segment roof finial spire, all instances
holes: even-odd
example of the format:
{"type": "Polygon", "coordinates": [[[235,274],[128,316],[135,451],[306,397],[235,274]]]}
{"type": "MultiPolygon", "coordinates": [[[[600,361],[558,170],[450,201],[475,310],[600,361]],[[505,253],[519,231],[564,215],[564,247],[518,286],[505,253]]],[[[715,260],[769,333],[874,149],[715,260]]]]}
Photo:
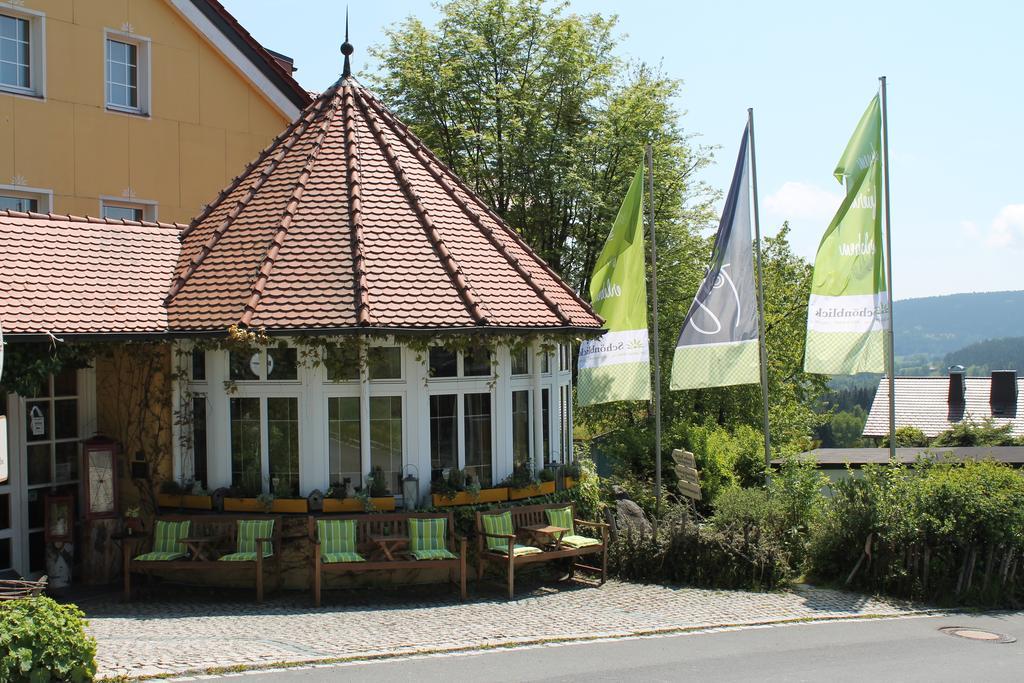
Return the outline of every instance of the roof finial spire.
{"type": "Polygon", "coordinates": [[[354,50],[353,46],[349,43],[348,8],[346,5],[345,34],[345,39],[341,47],[341,51],[344,56],[344,64],[342,77],[347,78],[351,76],[351,72],[350,57],[354,50]]]}

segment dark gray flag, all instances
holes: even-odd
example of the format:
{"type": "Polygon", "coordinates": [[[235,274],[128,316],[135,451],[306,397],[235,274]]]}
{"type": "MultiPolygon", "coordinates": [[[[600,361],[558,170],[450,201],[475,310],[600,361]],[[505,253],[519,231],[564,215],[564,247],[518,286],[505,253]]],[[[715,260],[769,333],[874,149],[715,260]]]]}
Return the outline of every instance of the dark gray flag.
{"type": "Polygon", "coordinates": [[[760,382],[758,338],[759,334],[751,239],[748,145],[750,129],[745,129],[730,189],[727,196],[712,253],[710,266],[685,319],[674,355],[670,388],[675,390],[760,382]]]}

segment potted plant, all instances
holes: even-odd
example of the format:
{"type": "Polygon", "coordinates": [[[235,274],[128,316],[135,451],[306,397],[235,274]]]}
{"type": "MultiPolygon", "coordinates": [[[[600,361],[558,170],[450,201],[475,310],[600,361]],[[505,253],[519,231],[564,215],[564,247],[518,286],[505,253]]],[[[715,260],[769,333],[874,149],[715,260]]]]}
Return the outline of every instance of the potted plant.
{"type": "Polygon", "coordinates": [[[456,468],[451,468],[442,472],[442,476],[431,483],[432,499],[434,507],[462,505],[472,502],[469,494],[466,490],[466,480],[464,472],[456,468]]]}
{"type": "Polygon", "coordinates": [[[380,467],[375,467],[367,476],[367,485],[362,489],[364,506],[367,511],[392,511],[396,508],[394,496],[390,492],[387,485],[387,476],[380,467]]]}
{"type": "Polygon", "coordinates": [[[564,485],[566,489],[573,488],[580,477],[580,466],[578,462],[574,461],[573,462],[565,466],[564,473],[564,485]]]}
{"type": "Polygon", "coordinates": [[[509,485],[509,500],[518,500],[553,493],[555,489],[554,476],[551,470],[543,469],[539,478],[533,474],[532,462],[528,461],[515,466],[512,474],[508,481],[509,485]]]}
{"type": "MultiPolygon", "coordinates": [[[[258,486],[251,483],[236,485],[229,488],[223,500],[223,512],[263,512],[267,511],[265,504],[259,500],[263,496],[258,486]]],[[[271,505],[273,497],[270,501],[271,505]]]]}
{"type": "Polygon", "coordinates": [[[323,501],[323,513],[339,513],[360,512],[364,510],[364,506],[361,501],[353,497],[348,497],[351,480],[346,478],[341,482],[332,484],[328,490],[323,501]]]}
{"type": "Polygon", "coordinates": [[[124,533],[129,536],[141,534],[144,530],[142,520],[140,514],[140,509],[137,505],[126,508],[123,521],[124,533]]]}
{"type": "Polygon", "coordinates": [[[157,495],[159,507],[192,509],[201,510],[213,510],[213,498],[208,491],[204,489],[201,482],[193,481],[182,483],[172,480],[161,482],[160,491],[157,495]]]}
{"type": "MultiPolygon", "coordinates": [[[[276,493],[266,494],[271,496],[269,512],[280,513],[303,514],[308,513],[308,499],[295,496],[298,491],[292,490],[292,496],[283,495],[279,496],[276,493]]],[[[276,492],[281,491],[280,480],[275,477],[272,481],[271,491],[276,492]]]]}

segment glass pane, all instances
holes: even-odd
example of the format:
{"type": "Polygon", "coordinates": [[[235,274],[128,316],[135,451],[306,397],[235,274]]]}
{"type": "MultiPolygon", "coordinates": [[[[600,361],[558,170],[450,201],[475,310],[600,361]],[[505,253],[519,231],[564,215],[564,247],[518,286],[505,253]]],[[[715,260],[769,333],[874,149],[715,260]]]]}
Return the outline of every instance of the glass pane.
{"type": "Polygon", "coordinates": [[[260,411],[260,398],[230,398],[231,455],[232,461],[232,486],[240,488],[248,495],[257,495],[262,489],[260,411]]]}
{"type": "Polygon", "coordinates": [[[208,481],[207,449],[207,431],[206,398],[202,396],[195,396],[192,400],[192,428],[193,480],[200,483],[205,487],[208,481]]]}
{"type": "Polygon", "coordinates": [[[551,459],[550,450],[550,390],[546,388],[542,390],[542,429],[543,459],[542,461],[545,466],[549,464],[551,459]]]}
{"type": "Polygon", "coordinates": [[[50,444],[40,444],[38,445],[31,445],[27,447],[28,471],[28,484],[33,485],[50,483],[53,479],[51,469],[51,448],[50,444]]]}
{"type": "Polygon", "coordinates": [[[434,378],[457,377],[457,354],[453,351],[440,347],[432,347],[429,352],[429,376],[434,378]]]}
{"type": "Polygon", "coordinates": [[[16,65],[8,62],[0,62],[0,83],[13,86],[21,86],[20,68],[16,65]]]}
{"type": "Polygon", "coordinates": [[[548,374],[550,371],[550,353],[543,351],[541,353],[541,370],[542,374],[548,374]]]}
{"type": "Polygon", "coordinates": [[[0,530],[4,530],[10,528],[11,524],[11,512],[10,508],[11,498],[10,494],[2,493],[4,494],[0,494],[0,530]]]}
{"type": "Polygon", "coordinates": [[[401,368],[401,349],[397,347],[370,347],[367,352],[368,358],[369,376],[371,380],[401,379],[402,375],[401,368]]]}
{"type": "Polygon", "coordinates": [[[559,351],[560,365],[560,371],[565,371],[569,370],[571,357],[571,348],[568,344],[563,344],[558,347],[559,351]]]}
{"type": "Polygon", "coordinates": [[[529,374],[529,360],[530,352],[528,347],[524,346],[517,349],[513,349],[511,354],[512,370],[512,375],[524,375],[529,374]]]}
{"type": "Polygon", "coordinates": [[[464,355],[464,376],[491,376],[491,361],[490,352],[486,349],[474,349],[464,355]]]}
{"type": "Polygon", "coordinates": [[[54,424],[55,438],[59,439],[76,438],[79,436],[78,429],[78,405],[76,399],[54,400],[54,424]]]}
{"type": "Polygon", "coordinates": [[[397,396],[370,397],[370,438],[371,466],[372,470],[381,469],[390,494],[401,490],[400,483],[403,460],[402,433],[402,398],[397,396]]]}
{"type": "Polygon", "coordinates": [[[293,348],[282,348],[276,347],[267,350],[268,360],[268,380],[297,380],[298,367],[297,354],[297,349],[293,348]]]}
{"type": "Polygon", "coordinates": [[[299,435],[298,398],[286,398],[272,397],[267,399],[268,425],[268,443],[271,492],[280,497],[299,497],[299,435]]]}
{"type": "Polygon", "coordinates": [[[32,401],[26,403],[26,438],[28,442],[49,440],[51,438],[50,421],[50,401],[32,401]]]}
{"type": "Polygon", "coordinates": [[[19,60],[20,48],[20,44],[18,41],[11,39],[2,39],[0,42],[0,60],[6,62],[17,63],[19,60]]]}
{"type": "Polygon", "coordinates": [[[0,15],[0,37],[15,39],[19,34],[18,19],[4,15],[0,15]]]}
{"type": "Polygon", "coordinates": [[[348,381],[357,381],[359,377],[359,362],[358,349],[353,345],[327,347],[324,359],[327,370],[328,380],[333,382],[348,381]]]}
{"type": "Polygon", "coordinates": [[[11,539],[9,538],[0,539],[0,570],[10,569],[12,566],[11,539]]]}
{"type": "Polygon", "coordinates": [[[115,220],[119,220],[142,221],[144,217],[144,212],[142,208],[116,205],[105,205],[102,208],[104,218],[115,220]]]}
{"type": "Polygon", "coordinates": [[[233,351],[229,353],[229,378],[232,380],[258,380],[261,378],[262,366],[262,352],[249,353],[235,352],[233,351]]]}
{"type": "Polygon", "coordinates": [[[53,377],[54,391],[54,396],[77,396],[77,370],[65,370],[53,377]]]}
{"type": "Polygon", "coordinates": [[[55,478],[56,482],[65,482],[77,480],[79,476],[79,446],[77,442],[65,442],[55,444],[55,457],[56,461],[55,478]]]}
{"type": "Polygon", "coordinates": [[[361,481],[360,422],[360,406],[358,397],[330,397],[328,402],[329,459],[330,465],[330,487],[337,489],[344,489],[346,497],[354,494],[354,485],[361,481]]]}
{"type": "Polygon", "coordinates": [[[429,397],[430,407],[430,432],[432,481],[444,476],[443,469],[458,468],[458,436],[457,395],[449,394],[447,395],[434,395],[429,397]]]}
{"type": "Polygon", "coordinates": [[[514,465],[524,464],[529,460],[530,448],[530,391],[525,390],[512,392],[512,431],[513,459],[514,465]]]}
{"type": "Polygon", "coordinates": [[[44,498],[44,492],[40,490],[32,490],[28,492],[28,516],[29,528],[40,528],[44,526],[45,521],[44,498]]]}
{"type": "Polygon", "coordinates": [[[35,532],[29,534],[29,568],[30,572],[46,572],[45,559],[45,543],[43,531],[35,532]]]}
{"type": "Polygon", "coordinates": [[[202,350],[193,350],[191,353],[191,378],[195,381],[206,381],[206,353],[202,350]]]}
{"type": "Polygon", "coordinates": [[[469,475],[483,487],[489,487],[492,482],[491,472],[492,454],[491,423],[491,397],[489,393],[479,393],[477,394],[466,394],[464,407],[466,431],[465,459],[467,475],[469,475]]]}
{"type": "Polygon", "coordinates": [[[0,210],[9,210],[27,212],[38,212],[38,200],[31,198],[12,196],[6,196],[0,195],[0,210]]]}

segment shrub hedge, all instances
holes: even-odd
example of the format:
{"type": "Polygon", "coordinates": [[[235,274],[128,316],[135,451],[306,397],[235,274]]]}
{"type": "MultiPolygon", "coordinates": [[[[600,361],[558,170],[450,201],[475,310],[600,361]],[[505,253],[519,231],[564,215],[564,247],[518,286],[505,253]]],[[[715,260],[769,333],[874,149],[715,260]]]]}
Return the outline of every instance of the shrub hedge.
{"type": "Polygon", "coordinates": [[[0,603],[0,681],[91,681],[96,673],[96,642],[85,633],[84,615],[75,605],[62,605],[45,596],[0,603]]]}

